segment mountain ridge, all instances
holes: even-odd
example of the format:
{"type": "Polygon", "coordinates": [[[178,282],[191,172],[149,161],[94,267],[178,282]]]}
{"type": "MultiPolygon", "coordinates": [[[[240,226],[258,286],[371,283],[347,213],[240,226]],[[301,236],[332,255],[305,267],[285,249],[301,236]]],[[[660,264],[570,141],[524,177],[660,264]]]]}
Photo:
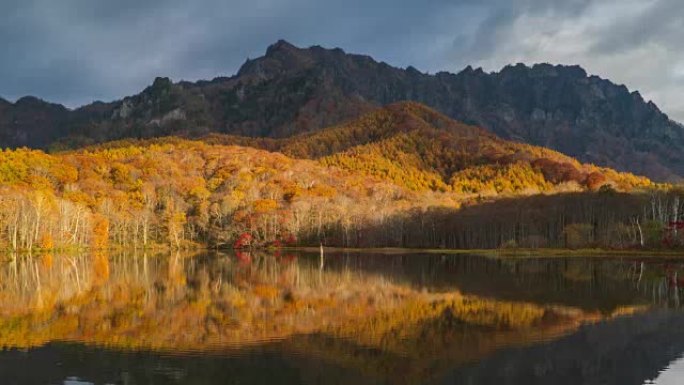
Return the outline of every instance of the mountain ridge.
{"type": "MultiPolygon", "coordinates": [[[[381,107],[354,120],[316,131],[283,138],[254,138],[230,135],[210,134],[200,140],[210,145],[251,147],[281,154],[294,159],[310,159],[327,166],[332,166],[354,173],[376,178],[415,192],[452,193],[462,197],[504,196],[577,191],[596,191],[608,184],[610,190],[629,191],[652,186],[648,179],[580,162],[575,159],[550,149],[503,139],[484,129],[456,121],[424,105],[414,102],[398,102],[381,107]]],[[[113,149],[134,145],[147,146],[157,143],[155,139],[140,141],[125,140],[93,146],[94,149],[105,147],[113,149]]]]}
{"type": "Polygon", "coordinates": [[[431,76],[412,67],[397,68],[364,55],[348,54],[341,49],[328,49],[318,46],[300,48],[282,40],[268,47],[264,56],[247,60],[234,76],[195,82],[173,82],[167,78],[158,78],[139,94],[108,103],[97,102],[72,110],[56,109],[46,102],[32,107],[43,120],[35,121],[14,119],[20,106],[0,103],[0,145],[7,147],[26,146],[44,148],[58,142],[57,148],[72,147],[130,137],[139,138],[173,135],[188,137],[202,137],[212,132],[257,137],[286,137],[335,125],[351,120],[380,106],[404,100],[416,101],[430,106],[452,118],[488,129],[501,137],[551,148],[587,162],[649,176],[657,180],[679,180],[684,174],[684,128],[672,120],[653,103],[644,101],[639,93],[596,76],[589,76],[581,67],[544,64],[507,66],[498,72],[489,73],[469,66],[459,73],[439,72],[431,76]]]}

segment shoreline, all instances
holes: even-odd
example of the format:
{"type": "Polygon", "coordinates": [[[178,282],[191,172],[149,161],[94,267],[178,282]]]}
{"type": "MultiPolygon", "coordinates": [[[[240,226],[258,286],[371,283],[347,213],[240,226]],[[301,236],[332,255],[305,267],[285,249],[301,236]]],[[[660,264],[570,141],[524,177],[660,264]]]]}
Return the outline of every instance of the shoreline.
{"type": "MultiPolygon", "coordinates": [[[[438,254],[461,255],[478,255],[496,257],[597,257],[608,256],[617,257],[621,256],[666,257],[675,257],[684,258],[684,250],[621,250],[599,249],[574,249],[540,248],[533,249],[529,248],[507,249],[432,249],[410,248],[383,247],[363,248],[328,247],[324,246],[324,251],[335,252],[362,253],[360,252],[391,254],[438,254]]],[[[320,246],[303,246],[301,247],[283,247],[279,250],[285,250],[311,252],[320,252],[320,246]]]]}
{"type": "MultiPolygon", "coordinates": [[[[460,255],[476,255],[490,257],[528,258],[539,257],[621,257],[680,258],[684,259],[684,250],[652,250],[646,249],[626,250],[592,248],[580,249],[546,248],[487,249],[452,249],[381,247],[358,248],[354,247],[324,246],[324,252],[339,253],[351,253],[402,254],[437,254],[460,255]]],[[[11,251],[4,251],[5,255],[75,254],[98,252],[102,253],[131,252],[151,253],[154,255],[168,253],[196,254],[202,253],[259,252],[271,253],[281,251],[320,253],[320,246],[285,246],[276,248],[272,247],[259,247],[238,249],[228,248],[218,248],[206,246],[177,250],[166,248],[129,248],[115,247],[107,249],[93,249],[89,248],[69,249],[42,249],[11,251]]]]}

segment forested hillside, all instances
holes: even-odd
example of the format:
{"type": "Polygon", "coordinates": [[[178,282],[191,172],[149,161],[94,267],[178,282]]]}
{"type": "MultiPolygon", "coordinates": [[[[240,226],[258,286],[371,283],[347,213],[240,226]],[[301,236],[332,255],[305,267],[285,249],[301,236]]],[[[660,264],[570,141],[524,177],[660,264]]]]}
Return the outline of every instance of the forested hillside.
{"type": "Polygon", "coordinates": [[[344,125],[286,139],[257,142],[269,149],[279,151],[293,157],[318,159],[324,164],[377,176],[415,191],[445,191],[465,195],[529,194],[553,191],[580,191],[586,189],[594,191],[605,185],[624,190],[649,186],[649,179],[586,164],[552,150],[501,139],[485,130],[455,121],[421,104],[401,102],[376,110],[344,125]]]}
{"type": "MultiPolygon", "coordinates": [[[[345,124],[310,133],[282,139],[245,137],[213,134],[203,138],[205,142],[213,144],[249,146],[279,152],[294,158],[318,160],[322,164],[377,177],[413,191],[421,192],[432,191],[457,193],[460,197],[526,194],[545,192],[596,190],[605,185],[627,191],[652,184],[647,178],[586,164],[552,150],[501,139],[483,129],[455,121],[423,105],[410,102],[401,102],[377,109],[345,124]]],[[[133,143],[146,144],[154,141],[128,141],[110,142],[103,146],[113,148],[133,143]]]]}
{"type": "Polygon", "coordinates": [[[319,132],[281,140],[212,136],[197,142],[173,137],[141,141],[129,140],[52,154],[26,149],[0,151],[0,246],[11,249],[90,247],[185,247],[205,245],[246,247],[276,244],[319,244],[347,246],[498,247],[507,244],[530,244],[545,246],[601,244],[622,247],[643,243],[642,223],[648,220],[661,225],[651,231],[648,241],[654,244],[666,235],[668,222],[679,218],[668,197],[659,201],[659,214],[645,215],[649,201],[645,189],[655,188],[648,179],[588,165],[547,149],[506,141],[477,127],[460,124],[419,104],[401,103],[371,112],[358,120],[319,132]],[[590,234],[576,242],[568,235],[574,225],[590,234]],[[610,226],[622,226],[618,243],[612,235],[600,235],[610,226]],[[537,206],[549,199],[558,199],[571,204],[537,206]],[[538,215],[543,219],[525,214],[546,206],[538,215]]]}
{"type": "MultiPolygon", "coordinates": [[[[232,243],[242,234],[247,234],[246,243],[294,242],[297,238],[320,233],[333,221],[358,222],[372,206],[375,215],[386,215],[423,201],[422,197],[391,184],[303,160],[294,160],[283,155],[243,147],[211,145],[175,139],[164,139],[148,145],[82,151],[51,155],[32,150],[3,151],[0,156],[2,244],[13,249],[88,246],[107,238],[111,245],[146,247],[160,244],[182,247],[189,243],[214,244],[232,243]]],[[[449,196],[430,198],[429,204],[454,204],[449,196]]]]}

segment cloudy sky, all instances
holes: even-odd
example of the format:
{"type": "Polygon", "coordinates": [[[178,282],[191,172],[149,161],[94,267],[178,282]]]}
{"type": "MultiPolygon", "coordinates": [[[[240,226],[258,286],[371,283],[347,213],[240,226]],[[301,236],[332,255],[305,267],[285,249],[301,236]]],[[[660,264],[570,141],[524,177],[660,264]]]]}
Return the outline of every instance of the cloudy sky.
{"type": "Polygon", "coordinates": [[[110,100],[138,92],[158,76],[168,76],[175,80],[194,80],[234,74],[245,59],[262,55],[268,45],[282,38],[300,46],[318,45],[343,48],[348,52],[363,53],[397,66],[412,65],[428,73],[443,70],[456,72],[469,64],[494,72],[510,62],[580,64],[590,72],[623,84],[651,99],[673,118],[684,122],[684,52],[681,41],[684,36],[684,0],[275,0],[1,0],[0,5],[0,96],[10,100],[29,94],[74,107],[95,100],[110,100]]]}

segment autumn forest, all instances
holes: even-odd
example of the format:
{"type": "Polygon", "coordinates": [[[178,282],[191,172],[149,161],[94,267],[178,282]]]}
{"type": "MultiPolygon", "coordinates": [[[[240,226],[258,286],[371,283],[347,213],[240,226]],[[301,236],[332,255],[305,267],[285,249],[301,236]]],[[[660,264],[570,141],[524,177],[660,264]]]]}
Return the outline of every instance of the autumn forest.
{"type": "Polygon", "coordinates": [[[11,250],[102,248],[166,248],[229,247],[240,248],[319,245],[347,247],[476,248],[528,247],[581,248],[669,248],[681,245],[680,222],[683,194],[671,185],[653,183],[646,178],[584,163],[545,148],[504,140],[480,128],[456,122],[418,103],[399,103],[384,107],[344,124],[283,139],[252,138],[215,134],[192,140],[175,137],[110,142],[72,150],[46,152],[24,148],[0,151],[0,248],[11,250]]]}

